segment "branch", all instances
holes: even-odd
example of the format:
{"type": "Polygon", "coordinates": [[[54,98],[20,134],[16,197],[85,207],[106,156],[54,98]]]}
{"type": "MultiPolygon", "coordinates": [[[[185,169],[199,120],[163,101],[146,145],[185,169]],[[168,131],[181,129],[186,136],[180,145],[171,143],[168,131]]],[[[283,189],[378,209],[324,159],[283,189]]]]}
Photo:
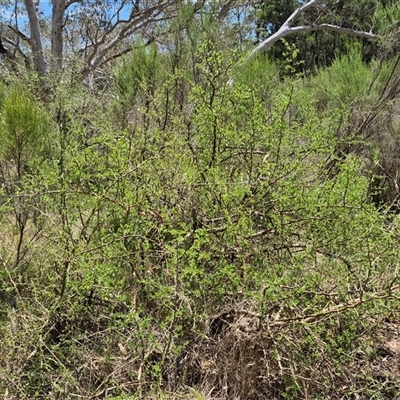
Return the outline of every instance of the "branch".
{"type": "Polygon", "coordinates": [[[228,15],[231,10],[241,8],[239,7],[244,7],[250,4],[252,0],[245,0],[241,1],[235,0],[226,0],[226,1],[221,8],[217,16],[217,20],[220,21],[224,20],[228,15]]]}
{"type": "Polygon", "coordinates": [[[3,37],[4,42],[12,46],[15,50],[13,54],[10,53],[10,51],[8,51],[8,56],[12,58],[13,60],[15,57],[15,51],[19,53],[24,59],[27,62],[29,59],[27,55],[22,51],[18,43],[16,43],[6,37],[3,37]]]}
{"type": "Polygon", "coordinates": [[[27,37],[27,36],[17,29],[10,25],[8,25],[9,30],[10,29],[16,34],[23,40],[27,42],[28,44],[32,45],[32,43],[31,39],[27,37]]]}
{"type": "Polygon", "coordinates": [[[289,26],[290,26],[298,19],[299,15],[303,13],[314,6],[322,0],[311,0],[307,3],[306,3],[294,11],[284,24],[283,26],[287,24],[289,26]]]}
{"type": "MultiPolygon", "coordinates": [[[[101,62],[98,67],[99,68],[113,60],[114,60],[132,51],[135,48],[132,46],[128,47],[123,50],[118,52],[119,53],[114,54],[103,60],[101,62]]],[[[147,42],[143,44],[144,47],[148,46],[155,41],[155,37],[151,37],[147,42]]]]}
{"type": "Polygon", "coordinates": [[[69,0],[71,1],[67,1],[66,4],[65,9],[66,9],[72,5],[72,4],[77,3],[82,3],[83,0],[69,0]]]}
{"type": "Polygon", "coordinates": [[[361,296],[347,303],[343,303],[326,308],[320,311],[313,314],[294,317],[277,319],[272,325],[281,325],[293,321],[298,321],[306,323],[310,323],[317,322],[325,318],[328,318],[333,315],[345,312],[351,309],[354,309],[364,304],[378,300],[386,299],[395,297],[395,292],[399,291],[400,285],[396,285],[376,293],[373,293],[369,296],[361,296]]]}
{"type": "Polygon", "coordinates": [[[359,31],[330,24],[309,25],[305,25],[294,27],[291,25],[298,19],[299,15],[303,13],[320,2],[320,0],[311,0],[294,11],[277,32],[266,39],[251,51],[250,57],[262,52],[269,50],[277,41],[289,35],[301,32],[304,32],[326,30],[333,31],[359,37],[375,40],[380,39],[381,36],[368,32],[359,31]]]}
{"type": "Polygon", "coordinates": [[[123,40],[132,34],[142,29],[150,23],[161,21],[170,18],[164,15],[164,11],[167,7],[173,4],[175,0],[167,0],[149,8],[140,14],[131,15],[129,20],[120,20],[115,23],[97,42],[92,44],[92,51],[86,61],[86,65],[82,72],[82,77],[93,71],[102,63],[108,53],[123,40]],[[121,30],[111,39],[107,42],[107,38],[117,25],[121,25],[121,30]],[[100,49],[103,44],[105,46],[100,49]]]}
{"type": "Polygon", "coordinates": [[[348,35],[360,37],[372,40],[377,40],[381,38],[381,36],[374,34],[370,32],[360,31],[348,28],[341,27],[336,25],[329,24],[323,23],[325,24],[313,25],[308,25],[296,27],[291,28],[291,32],[294,33],[305,31],[315,31],[326,30],[331,31],[348,34],[348,35]]]}
{"type": "Polygon", "coordinates": [[[217,20],[221,21],[222,20],[226,17],[230,9],[234,6],[235,0],[227,0],[219,12],[217,18],[217,20]]]}

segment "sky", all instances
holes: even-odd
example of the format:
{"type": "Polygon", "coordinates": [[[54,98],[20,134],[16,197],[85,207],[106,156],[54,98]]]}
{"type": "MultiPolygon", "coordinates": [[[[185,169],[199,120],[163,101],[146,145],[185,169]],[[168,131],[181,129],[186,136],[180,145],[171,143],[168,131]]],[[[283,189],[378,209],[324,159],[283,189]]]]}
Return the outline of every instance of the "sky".
{"type": "MultiPolygon", "coordinates": [[[[15,20],[14,8],[12,5],[11,7],[5,6],[0,6],[0,22],[6,23],[10,23],[10,22],[15,20]]],[[[47,17],[51,16],[52,9],[52,5],[50,1],[41,0],[39,4],[39,9],[42,14],[47,17]]],[[[27,16],[23,8],[18,12],[18,24],[21,25],[27,23],[27,16]]],[[[121,18],[128,18],[130,11],[127,7],[125,10],[125,13],[123,9],[120,15],[121,18]]],[[[118,5],[119,1],[115,1],[116,5],[118,5]]]]}

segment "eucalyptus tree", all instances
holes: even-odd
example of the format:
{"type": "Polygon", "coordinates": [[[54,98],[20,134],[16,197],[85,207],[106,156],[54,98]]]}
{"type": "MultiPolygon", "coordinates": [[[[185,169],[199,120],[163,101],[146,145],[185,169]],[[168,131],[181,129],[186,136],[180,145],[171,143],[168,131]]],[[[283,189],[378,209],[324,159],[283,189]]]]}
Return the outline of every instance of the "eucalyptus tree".
{"type": "Polygon", "coordinates": [[[193,6],[194,13],[203,12],[212,13],[216,20],[232,23],[231,10],[245,7],[257,10],[253,21],[257,26],[258,45],[254,49],[252,54],[266,51],[284,37],[304,32],[329,31],[337,32],[370,40],[380,39],[373,18],[377,10],[385,6],[384,1],[372,0],[355,1],[351,2],[311,0],[307,2],[298,0],[279,0],[274,1],[254,0],[216,0],[212,1],[200,0],[195,1],[175,0],[52,0],[46,7],[46,13],[38,0],[4,0],[0,3],[5,11],[0,16],[0,51],[10,56],[23,58],[27,63],[31,59],[36,70],[43,76],[50,70],[64,67],[72,55],[78,55],[83,62],[81,72],[82,76],[86,76],[131,49],[132,38],[140,38],[141,43],[161,42],[168,33],[168,26],[165,22],[176,17],[179,7],[184,4],[193,6]]]}
{"type": "Polygon", "coordinates": [[[185,4],[193,7],[194,12],[205,10],[214,14],[217,20],[229,19],[229,11],[242,3],[237,0],[216,0],[211,2],[203,0],[193,1],[173,0],[53,0],[47,4],[45,8],[41,7],[40,0],[4,0],[0,2],[7,11],[0,15],[0,51],[13,58],[20,56],[27,61],[31,59],[36,70],[43,76],[51,70],[64,68],[71,55],[78,55],[83,62],[82,76],[86,76],[117,57],[130,51],[133,38],[138,39],[140,43],[147,44],[164,38],[168,33],[168,25],[166,21],[176,18],[179,7],[185,4]]]}
{"type": "Polygon", "coordinates": [[[65,66],[67,59],[66,55],[77,54],[83,59],[84,63],[82,74],[87,75],[120,54],[129,50],[130,46],[129,39],[134,35],[144,35],[150,42],[154,37],[157,23],[173,17],[181,0],[139,0],[135,1],[123,0],[116,1],[110,0],[99,1],[95,0],[53,0],[47,7],[45,12],[40,7],[40,0],[25,0],[21,3],[17,0],[10,8],[8,21],[3,18],[3,43],[7,52],[11,54],[19,53],[25,58],[32,57],[34,65],[40,75],[45,75],[49,70],[65,66]]]}

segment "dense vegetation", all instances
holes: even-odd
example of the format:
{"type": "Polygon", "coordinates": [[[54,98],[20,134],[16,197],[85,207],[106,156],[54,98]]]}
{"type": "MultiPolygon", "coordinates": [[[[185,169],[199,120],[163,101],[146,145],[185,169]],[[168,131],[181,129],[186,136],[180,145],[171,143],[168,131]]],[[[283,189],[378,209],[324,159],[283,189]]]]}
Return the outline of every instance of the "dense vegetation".
{"type": "Polygon", "coordinates": [[[55,69],[43,77],[18,62],[3,60],[1,67],[0,102],[0,337],[0,394],[7,399],[111,398],[118,399],[170,398],[177,399],[392,399],[400,396],[400,376],[393,366],[400,355],[393,347],[399,322],[400,157],[400,58],[386,48],[385,57],[373,57],[366,63],[362,46],[352,43],[327,66],[313,66],[305,72],[296,44],[285,42],[279,59],[261,55],[248,60],[240,27],[222,25],[208,12],[200,17],[185,6],[170,24],[164,42],[144,46],[139,39],[131,51],[92,78],[78,78],[82,67],[78,58],[62,71],[55,69]]]}
{"type": "MultiPolygon", "coordinates": [[[[330,0],[323,3],[326,8],[324,13],[317,7],[300,16],[300,24],[310,25],[327,23],[359,31],[386,33],[384,44],[350,35],[340,35],[328,30],[316,31],[311,33],[307,32],[288,37],[287,40],[290,44],[294,44],[298,47],[302,63],[296,67],[303,72],[331,65],[332,61],[339,56],[345,55],[351,47],[355,45],[359,46],[363,60],[368,62],[377,57],[381,58],[400,50],[398,44],[398,33],[397,29],[399,6],[396,0],[330,0]]],[[[297,7],[306,2],[298,0],[279,0],[273,1],[261,0],[257,2],[256,22],[257,26],[256,33],[257,40],[259,41],[272,34],[276,33],[297,7]]],[[[281,60],[286,50],[284,43],[279,42],[270,50],[270,55],[276,60],[281,60]]]]}

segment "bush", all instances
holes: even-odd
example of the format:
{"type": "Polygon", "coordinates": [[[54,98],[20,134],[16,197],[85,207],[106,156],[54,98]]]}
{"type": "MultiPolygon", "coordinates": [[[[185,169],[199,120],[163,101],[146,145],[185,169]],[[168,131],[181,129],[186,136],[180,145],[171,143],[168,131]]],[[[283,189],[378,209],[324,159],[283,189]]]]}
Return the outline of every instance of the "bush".
{"type": "MultiPolygon", "coordinates": [[[[248,84],[248,77],[241,74],[236,53],[220,51],[214,42],[204,41],[193,54],[196,77],[179,68],[163,71],[163,78],[146,93],[146,104],[138,110],[148,73],[134,68],[137,89],[120,86],[124,110],[139,113],[134,124],[119,124],[117,107],[102,105],[82,89],[59,86],[58,101],[48,107],[54,115],[52,129],[54,147],[47,160],[25,170],[17,194],[5,192],[0,221],[8,237],[1,244],[1,260],[6,260],[1,278],[6,288],[4,317],[0,325],[2,335],[0,389],[14,398],[57,398],[65,396],[150,398],[165,393],[179,396],[184,388],[193,387],[196,396],[245,399],[276,398],[349,397],[355,393],[393,395],[393,385],[379,382],[386,371],[373,375],[369,366],[376,356],[375,334],[398,311],[398,235],[397,218],[389,223],[368,200],[370,180],[360,173],[366,163],[362,154],[352,153],[341,159],[335,152],[344,139],[336,134],[342,127],[342,104],[330,103],[326,115],[311,101],[308,83],[301,79],[285,79],[265,103],[265,88],[248,84]],[[15,198],[26,198],[23,225],[15,211],[15,198]],[[339,166],[335,174],[327,174],[326,163],[333,158],[339,166]],[[8,297],[18,299],[18,310],[10,310],[8,297]],[[11,262],[17,249],[24,249],[18,262],[11,262]],[[6,229],[11,219],[18,230],[6,229]]],[[[153,53],[150,65],[158,66],[164,55],[153,53]]],[[[29,143],[39,150],[38,128],[29,143]]],[[[32,121],[36,108],[25,107],[32,121]]]]}

